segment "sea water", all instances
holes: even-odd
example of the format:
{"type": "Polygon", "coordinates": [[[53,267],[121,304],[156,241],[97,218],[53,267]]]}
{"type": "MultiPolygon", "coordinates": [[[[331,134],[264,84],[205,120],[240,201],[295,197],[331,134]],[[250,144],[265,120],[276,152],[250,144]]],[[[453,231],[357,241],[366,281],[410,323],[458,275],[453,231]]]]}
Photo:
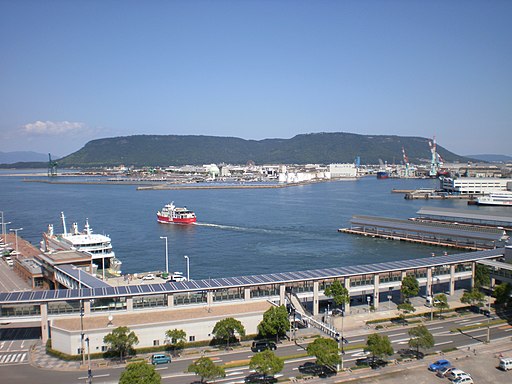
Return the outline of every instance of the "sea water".
{"type": "MultiPolygon", "coordinates": [[[[49,223],[53,223],[56,233],[63,232],[59,213],[64,212],[68,229],[74,221],[82,230],[87,218],[94,232],[110,235],[115,253],[123,263],[123,274],[165,270],[165,241],[159,237],[168,237],[170,271],[186,272],[185,254],[189,257],[191,279],[223,277],[324,268],[424,257],[443,252],[441,248],[339,233],[337,229],[349,227],[351,215],[370,215],[406,219],[413,216],[422,207],[468,208],[466,200],[405,200],[403,194],[391,193],[392,189],[438,188],[438,180],[402,179],[377,180],[374,176],[355,180],[323,182],[284,188],[252,189],[137,190],[135,185],[75,184],[55,184],[32,181],[49,179],[43,176],[5,176],[5,171],[0,176],[0,208],[10,229],[21,228],[19,235],[37,246],[49,223]],[[197,214],[198,222],[194,225],[158,224],[155,212],[171,201],[177,206],[186,206],[197,214]]],[[[67,178],[58,176],[55,180],[95,181],[91,178],[67,178]]]]}

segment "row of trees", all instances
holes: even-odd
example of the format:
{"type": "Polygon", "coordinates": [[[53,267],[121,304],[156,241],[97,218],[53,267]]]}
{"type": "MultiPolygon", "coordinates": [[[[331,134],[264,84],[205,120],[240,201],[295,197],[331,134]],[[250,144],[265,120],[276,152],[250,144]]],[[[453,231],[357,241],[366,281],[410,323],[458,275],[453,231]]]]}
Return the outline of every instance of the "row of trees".
{"type": "MultiPolygon", "coordinates": [[[[285,306],[270,307],[263,315],[263,319],[258,326],[259,335],[265,338],[275,337],[277,342],[290,328],[290,324],[288,318],[288,314],[285,306]]],[[[133,347],[139,343],[137,335],[127,327],[122,326],[116,328],[104,337],[104,342],[108,347],[111,352],[119,356],[121,360],[127,355],[133,352],[133,347]]],[[[230,317],[221,320],[216,323],[212,332],[214,338],[220,342],[226,343],[226,347],[229,348],[230,344],[246,334],[245,328],[239,320],[230,317]]],[[[179,329],[171,329],[166,331],[166,344],[173,354],[176,354],[185,347],[186,339],[186,331],[179,329]]]]}

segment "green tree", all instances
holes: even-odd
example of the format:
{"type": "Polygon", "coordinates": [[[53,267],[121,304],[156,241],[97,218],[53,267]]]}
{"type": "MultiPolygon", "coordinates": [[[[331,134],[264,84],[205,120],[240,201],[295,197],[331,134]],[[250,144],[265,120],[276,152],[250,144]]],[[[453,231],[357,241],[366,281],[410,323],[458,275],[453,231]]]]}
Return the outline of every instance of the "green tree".
{"type": "Polygon", "coordinates": [[[392,355],[394,352],[390,341],[388,335],[380,335],[376,333],[368,336],[367,340],[367,344],[364,351],[369,351],[373,357],[382,357],[385,355],[392,355]]]}
{"type": "Polygon", "coordinates": [[[479,264],[476,264],[474,283],[475,288],[478,289],[483,286],[488,286],[490,283],[490,276],[489,271],[487,267],[479,264]]]}
{"type": "Polygon", "coordinates": [[[483,303],[485,299],[485,295],[477,289],[475,288],[474,288],[470,291],[465,291],[462,296],[460,300],[462,303],[481,306],[483,303]]]}
{"type": "Polygon", "coordinates": [[[442,293],[435,295],[434,300],[434,307],[435,307],[440,310],[440,314],[442,315],[442,311],[449,308],[449,306],[446,294],[442,293]]]}
{"type": "Polygon", "coordinates": [[[203,383],[206,381],[215,379],[225,377],[226,375],[224,368],[220,366],[215,365],[211,359],[207,357],[201,357],[188,366],[187,372],[193,373],[200,377],[200,382],[203,383]]]}
{"type": "Polygon", "coordinates": [[[316,357],[318,364],[323,365],[327,365],[334,366],[340,362],[339,351],[338,343],[334,339],[319,337],[312,343],[307,346],[307,351],[308,355],[316,357]]]}
{"type": "Polygon", "coordinates": [[[280,336],[284,336],[290,328],[290,323],[288,317],[288,313],[285,306],[283,305],[278,307],[273,306],[266,311],[263,315],[263,319],[258,325],[258,331],[260,335],[266,338],[273,337],[275,336],[277,342],[280,336]]]}
{"type": "Polygon", "coordinates": [[[412,328],[408,332],[409,336],[411,337],[409,341],[409,346],[416,349],[418,353],[420,348],[426,349],[434,347],[434,337],[425,325],[420,325],[412,328]]]}
{"type": "Polygon", "coordinates": [[[118,384],[161,384],[161,377],[159,373],[155,371],[155,367],[143,361],[141,362],[131,363],[127,365],[126,369],[122,373],[118,384]]]}
{"type": "Polygon", "coordinates": [[[227,344],[226,348],[229,348],[229,344],[231,339],[235,338],[235,333],[242,337],[245,336],[245,328],[239,320],[230,317],[219,321],[216,323],[212,332],[215,338],[221,340],[226,340],[227,344]]]}
{"type": "Polygon", "coordinates": [[[184,330],[178,329],[170,329],[166,331],[165,335],[168,341],[169,348],[172,350],[173,354],[174,355],[184,348],[186,339],[186,333],[184,330]]]}
{"type": "Polygon", "coordinates": [[[279,372],[281,372],[284,367],[284,361],[280,358],[276,356],[273,352],[269,350],[265,350],[265,351],[257,353],[253,355],[250,361],[249,368],[252,369],[261,374],[274,375],[279,372]]]}
{"type": "Polygon", "coordinates": [[[512,292],[512,285],[508,283],[503,283],[497,286],[496,286],[493,293],[493,297],[495,297],[495,305],[498,306],[507,306],[511,299],[510,297],[512,292]]]}
{"type": "Polygon", "coordinates": [[[403,278],[401,286],[401,293],[406,303],[407,302],[408,302],[410,297],[416,296],[419,292],[419,283],[415,276],[409,275],[407,275],[403,278]]]}
{"type": "Polygon", "coordinates": [[[327,286],[324,292],[327,297],[333,297],[334,302],[337,306],[341,306],[349,302],[350,299],[349,292],[342,284],[340,281],[336,280],[331,285],[327,286]]]}
{"type": "Polygon", "coordinates": [[[106,335],[103,339],[104,343],[108,345],[109,349],[114,352],[119,354],[121,360],[123,360],[123,357],[132,350],[134,345],[138,344],[139,340],[135,333],[125,326],[121,326],[116,328],[110,333],[106,335]]]}

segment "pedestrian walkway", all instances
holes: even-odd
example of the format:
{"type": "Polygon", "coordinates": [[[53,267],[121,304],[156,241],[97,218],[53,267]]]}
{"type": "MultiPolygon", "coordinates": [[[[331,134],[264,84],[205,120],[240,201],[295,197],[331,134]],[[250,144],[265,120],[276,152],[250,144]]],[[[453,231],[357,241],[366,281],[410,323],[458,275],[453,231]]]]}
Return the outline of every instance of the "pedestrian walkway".
{"type": "Polygon", "coordinates": [[[28,352],[20,352],[16,353],[4,353],[0,354],[0,365],[17,364],[24,363],[28,362],[28,352]]]}
{"type": "Polygon", "coordinates": [[[30,364],[38,368],[53,370],[80,370],[80,363],[75,361],[65,361],[49,355],[46,352],[45,346],[39,341],[30,351],[30,364]]]}

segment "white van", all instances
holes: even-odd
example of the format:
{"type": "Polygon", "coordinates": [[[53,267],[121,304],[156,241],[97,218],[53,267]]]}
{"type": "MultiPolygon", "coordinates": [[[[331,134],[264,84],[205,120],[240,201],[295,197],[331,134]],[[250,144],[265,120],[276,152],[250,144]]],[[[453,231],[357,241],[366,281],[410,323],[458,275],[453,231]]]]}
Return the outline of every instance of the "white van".
{"type": "Polygon", "coordinates": [[[4,259],[6,263],[7,263],[9,267],[12,267],[14,263],[13,262],[13,261],[10,256],[5,256],[4,259]]]}
{"type": "Polygon", "coordinates": [[[439,300],[434,298],[431,296],[427,296],[426,299],[425,306],[430,308],[431,307],[434,305],[434,306],[440,303],[440,301],[439,300]]]}
{"type": "Polygon", "coordinates": [[[499,367],[500,369],[505,371],[512,370],[512,358],[500,358],[499,367]]]}

